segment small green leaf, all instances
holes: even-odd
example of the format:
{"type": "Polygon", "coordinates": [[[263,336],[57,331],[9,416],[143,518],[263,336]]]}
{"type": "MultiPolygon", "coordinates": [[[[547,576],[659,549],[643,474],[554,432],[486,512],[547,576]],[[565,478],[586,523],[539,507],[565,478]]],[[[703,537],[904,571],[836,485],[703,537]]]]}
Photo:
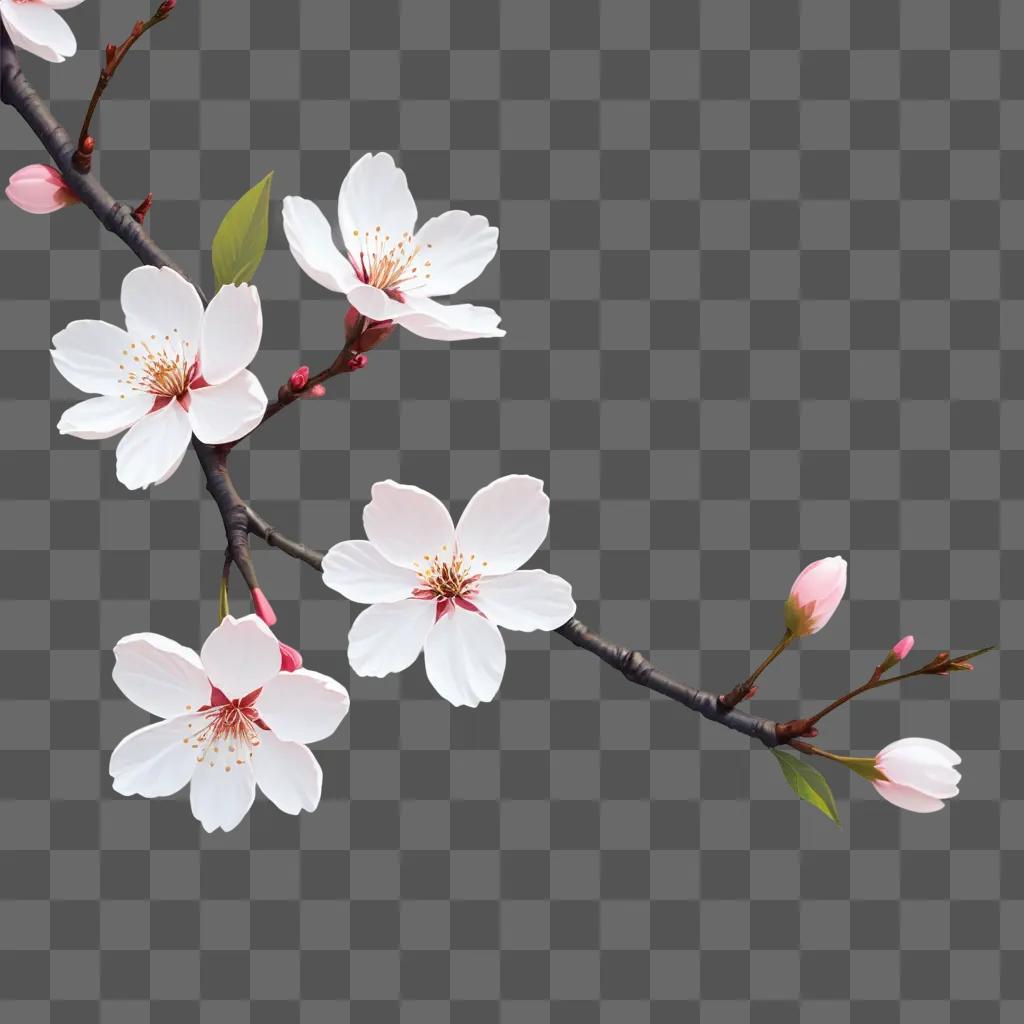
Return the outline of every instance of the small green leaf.
{"type": "Polygon", "coordinates": [[[224,217],[212,242],[212,260],[217,288],[230,284],[250,283],[262,259],[267,245],[269,205],[273,172],[271,172],[237,201],[224,217]]]}
{"type": "Polygon", "coordinates": [[[771,752],[775,757],[788,784],[800,798],[818,809],[838,826],[840,823],[834,797],[826,780],[817,770],[794,756],[773,748],[771,752]]]}
{"type": "Polygon", "coordinates": [[[230,613],[230,609],[228,597],[228,581],[227,576],[222,576],[220,586],[218,605],[218,625],[230,613]]]}

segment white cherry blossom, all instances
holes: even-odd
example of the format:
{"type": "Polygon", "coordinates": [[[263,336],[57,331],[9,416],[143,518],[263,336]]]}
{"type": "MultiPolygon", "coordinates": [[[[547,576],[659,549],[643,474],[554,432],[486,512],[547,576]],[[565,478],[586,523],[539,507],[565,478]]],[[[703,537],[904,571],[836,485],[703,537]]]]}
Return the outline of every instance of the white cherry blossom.
{"type": "Polygon", "coordinates": [[[125,277],[120,295],[127,329],[101,321],[75,320],[53,338],[52,358],[59,372],[78,389],[98,396],[68,408],[58,423],[58,432],[84,439],[104,439],[128,430],[117,446],[117,478],[130,490],[164,482],[177,470],[194,435],[206,444],[223,444],[242,438],[261,421],[268,399],[258,379],[246,368],[258,350],[262,332],[262,311],[257,289],[248,285],[222,287],[205,310],[194,286],[170,268],[139,267],[125,277]]]}
{"type": "Polygon", "coordinates": [[[0,16],[14,45],[50,62],[58,63],[75,55],[77,48],[76,39],[71,29],[57,11],[78,6],[84,0],[0,0],[0,16]]]}
{"type": "Polygon", "coordinates": [[[408,668],[423,651],[427,677],[438,693],[455,706],[475,706],[496,696],[504,671],[507,653],[498,627],[519,631],[554,630],[571,618],[576,610],[568,581],[541,570],[520,568],[541,546],[549,527],[549,500],[539,479],[513,474],[499,479],[478,491],[468,503],[456,528],[446,507],[425,490],[389,480],[375,484],[362,518],[368,540],[343,541],[330,549],[323,562],[323,582],[353,602],[371,605],[354,620],[348,638],[348,656],[352,669],[361,676],[379,677],[408,668]]]}
{"type": "Polygon", "coordinates": [[[387,153],[366,154],[353,165],[340,186],[338,220],[345,256],[333,241],[331,225],[315,203],[301,197],[287,196],[283,202],[284,228],[293,257],[306,274],[327,289],[345,294],[353,307],[373,321],[394,321],[422,337],[444,341],[504,336],[498,314],[490,308],[466,304],[443,305],[433,297],[452,295],[477,278],[496,253],[498,232],[484,217],[453,209],[431,219],[416,230],[417,208],[403,172],[387,153]]]}
{"type": "Polygon", "coordinates": [[[961,761],[959,754],[940,742],[926,738],[910,737],[892,742],[875,756],[875,767],[886,777],[872,782],[877,792],[888,801],[903,809],[920,813],[939,811],[945,806],[943,801],[958,796],[961,775],[955,768],[961,761]]]}
{"type": "Polygon", "coordinates": [[[349,708],[348,692],[332,678],[304,668],[285,670],[296,660],[283,651],[268,626],[254,614],[237,619],[227,615],[207,639],[200,654],[153,632],[125,636],[115,647],[114,681],[127,698],[161,720],[129,734],[112,752],[109,768],[115,792],[152,798],[170,795],[190,784],[191,811],[207,832],[234,829],[251,809],[257,785],[272,803],[289,815],[317,809],[323,780],[320,766],[306,744],[328,738],[343,720],[349,708]]]}

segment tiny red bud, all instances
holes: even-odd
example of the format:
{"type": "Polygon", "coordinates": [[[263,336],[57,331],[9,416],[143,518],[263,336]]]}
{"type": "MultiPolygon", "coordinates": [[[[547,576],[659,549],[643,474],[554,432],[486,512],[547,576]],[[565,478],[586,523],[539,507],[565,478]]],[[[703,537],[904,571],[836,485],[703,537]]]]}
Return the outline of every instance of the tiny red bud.
{"type": "Polygon", "coordinates": [[[326,389],[323,384],[316,384],[306,393],[311,396],[317,398],[323,397],[326,393],[326,389]]]}
{"type": "Polygon", "coordinates": [[[143,32],[145,28],[145,23],[141,20],[137,20],[133,27],[133,34],[137,36],[143,32]]]}
{"type": "Polygon", "coordinates": [[[87,155],[91,155],[95,148],[95,139],[91,136],[86,136],[79,147],[79,151],[87,155]]]}
{"type": "Polygon", "coordinates": [[[142,224],[152,206],[154,193],[150,192],[132,213],[132,217],[137,223],[142,224]]]}
{"type": "Polygon", "coordinates": [[[105,48],[105,56],[108,65],[113,63],[116,56],[117,50],[116,46],[112,43],[108,43],[105,48]]]}
{"type": "Polygon", "coordinates": [[[302,657],[299,651],[283,643],[279,642],[279,646],[281,655],[281,671],[286,672],[291,672],[302,667],[303,662],[302,657]]]}
{"type": "Polygon", "coordinates": [[[157,12],[159,16],[166,16],[173,10],[176,5],[176,0],[163,0],[157,12]]]}
{"type": "Polygon", "coordinates": [[[301,390],[306,387],[309,380],[309,366],[302,365],[290,375],[289,382],[290,387],[294,390],[301,390]]]}
{"type": "Polygon", "coordinates": [[[251,597],[254,609],[256,613],[268,626],[272,626],[276,623],[277,619],[276,615],[269,601],[260,588],[256,588],[251,591],[251,597]]]}
{"type": "Polygon", "coordinates": [[[368,362],[368,357],[364,354],[357,354],[348,361],[347,366],[350,371],[356,371],[366,366],[368,362]]]}

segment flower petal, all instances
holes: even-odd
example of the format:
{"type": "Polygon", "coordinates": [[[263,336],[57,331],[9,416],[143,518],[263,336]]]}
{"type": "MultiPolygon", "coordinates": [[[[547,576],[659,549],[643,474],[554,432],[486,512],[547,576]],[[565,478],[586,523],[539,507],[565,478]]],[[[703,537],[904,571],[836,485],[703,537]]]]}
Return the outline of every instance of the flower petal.
{"type": "Polygon", "coordinates": [[[897,740],[883,748],[877,756],[880,757],[898,749],[923,748],[938,756],[948,764],[954,766],[961,763],[961,757],[953,750],[943,743],[929,738],[917,737],[906,737],[897,740]]]}
{"type": "Polygon", "coordinates": [[[163,482],[180,464],[191,439],[192,431],[189,416],[178,401],[172,401],[162,408],[145,415],[132,426],[118,444],[116,474],[119,481],[129,489],[145,488],[155,483],[163,482]]]}
{"type": "Polygon", "coordinates": [[[304,668],[288,672],[282,672],[266,683],[256,702],[256,707],[262,718],[279,739],[300,743],[310,743],[325,739],[335,731],[348,712],[350,702],[348,692],[341,684],[327,676],[304,668]]]}
{"type": "Polygon", "coordinates": [[[364,507],[363,522],[367,537],[380,554],[395,565],[414,570],[426,560],[451,549],[455,542],[455,530],[448,510],[436,497],[416,486],[399,484],[392,480],[374,483],[371,491],[372,501],[364,507]]]}
{"type": "Polygon", "coordinates": [[[349,600],[362,604],[399,601],[410,596],[420,582],[414,570],[399,567],[384,558],[369,541],[349,540],[334,545],[326,554],[323,561],[323,579],[325,584],[349,600]]]}
{"type": "Polygon", "coordinates": [[[202,339],[203,307],[198,294],[192,284],[176,272],[166,267],[143,266],[132,270],[123,280],[121,291],[121,303],[131,340],[173,344],[189,354],[197,354],[202,339]]]}
{"type": "Polygon", "coordinates": [[[415,294],[408,296],[402,310],[395,311],[392,316],[401,326],[422,337],[433,340],[446,341],[470,340],[478,338],[503,337],[506,332],[499,326],[501,318],[494,309],[468,304],[445,305],[415,294]]]}
{"type": "Polygon", "coordinates": [[[533,555],[543,542],[549,527],[549,500],[541,480],[528,475],[509,475],[498,479],[476,492],[467,504],[456,529],[458,547],[465,555],[476,555],[476,564],[483,575],[501,575],[517,569],[533,555]]]}
{"type": "Polygon", "coordinates": [[[436,602],[409,599],[399,602],[375,604],[364,610],[353,622],[348,637],[348,658],[352,670],[359,676],[380,677],[407,669],[419,655],[436,616],[436,602]]]}
{"type": "Polygon", "coordinates": [[[0,12],[14,44],[50,62],[59,63],[77,52],[77,43],[73,32],[61,16],[48,5],[15,3],[10,0],[0,0],[0,12]]]}
{"type": "Polygon", "coordinates": [[[460,210],[450,210],[429,220],[420,228],[415,237],[415,245],[420,247],[417,295],[451,295],[477,278],[497,252],[498,228],[490,225],[485,217],[460,210]],[[421,264],[426,259],[430,264],[427,268],[421,264]]]}
{"type": "Polygon", "coordinates": [[[936,754],[924,755],[921,748],[916,751],[902,750],[890,752],[883,757],[876,757],[876,763],[887,779],[896,784],[910,787],[937,799],[948,799],[956,795],[961,777],[959,772],[936,754]]]}
{"type": "Polygon", "coordinates": [[[267,406],[268,399],[259,380],[251,371],[242,369],[224,383],[189,390],[190,402],[188,414],[192,430],[200,440],[207,444],[222,444],[242,438],[258,425],[262,419],[267,406]]]}
{"type": "Polygon", "coordinates": [[[501,576],[485,577],[479,581],[477,591],[471,601],[485,616],[499,626],[514,630],[524,631],[556,629],[572,618],[576,609],[571,586],[566,580],[540,569],[515,571],[501,576]]]}
{"type": "Polygon", "coordinates": [[[877,792],[889,802],[902,809],[919,813],[929,813],[941,810],[945,806],[941,800],[921,793],[910,787],[888,782],[876,782],[872,783],[877,792]]]}
{"type": "Polygon", "coordinates": [[[265,733],[251,763],[257,784],[267,798],[285,813],[295,815],[304,810],[311,812],[316,810],[320,800],[322,785],[322,771],[313,753],[304,744],[283,741],[271,733],[265,733]]]}
{"type": "Polygon", "coordinates": [[[10,201],[24,211],[32,214],[45,215],[56,211],[74,201],[74,196],[67,188],[60,174],[53,168],[46,165],[31,165],[13,173],[5,190],[5,194],[10,201]]]}
{"type": "Polygon", "coordinates": [[[211,682],[230,699],[239,699],[267,683],[279,673],[281,660],[278,642],[269,628],[258,616],[251,614],[238,619],[228,614],[208,637],[200,653],[201,662],[211,682]]]}
{"type": "Polygon", "coordinates": [[[210,702],[210,684],[198,654],[171,639],[154,633],[143,632],[126,636],[114,646],[115,663],[112,676],[115,683],[124,695],[135,704],[149,713],[165,719],[187,714],[210,702]]]}
{"type": "Polygon", "coordinates": [[[44,4],[54,9],[68,9],[73,8],[85,1],[83,0],[39,0],[44,4]]]}
{"type": "Polygon", "coordinates": [[[436,691],[453,705],[473,707],[493,699],[501,683],[506,663],[506,654],[504,642],[496,626],[483,616],[454,607],[439,620],[427,636],[424,646],[424,657],[427,676],[436,691]]]}
{"type": "Polygon", "coordinates": [[[372,249],[374,238],[382,240],[389,235],[389,244],[397,244],[405,232],[412,236],[417,216],[416,204],[408,187],[405,173],[395,165],[393,158],[387,153],[365,154],[352,166],[342,183],[339,195],[339,220],[343,243],[351,254],[359,253],[366,238],[372,249]]]}
{"type": "Polygon", "coordinates": [[[198,764],[192,779],[190,798],[192,813],[208,833],[220,828],[227,832],[235,828],[247,814],[255,798],[255,776],[251,763],[235,764],[222,764],[218,759],[204,760],[203,764],[198,764]]]}
{"type": "Polygon", "coordinates": [[[258,290],[246,284],[238,285],[229,284],[222,287],[213,298],[203,316],[199,369],[203,380],[212,385],[223,383],[249,365],[259,349],[263,327],[262,310],[258,290]]]}
{"type": "Polygon", "coordinates": [[[359,282],[351,265],[334,243],[330,224],[317,205],[309,200],[296,196],[287,196],[283,202],[283,222],[285,233],[293,258],[307,275],[324,287],[337,292],[347,292],[359,282]]]}
{"type": "Polygon", "coordinates": [[[103,395],[80,402],[67,409],[58,421],[57,428],[60,434],[73,436],[86,440],[97,440],[112,437],[131,426],[149,412],[153,404],[153,395],[129,391],[125,396],[103,395]]]}
{"type": "Polygon", "coordinates": [[[410,307],[403,302],[391,297],[387,293],[372,285],[358,283],[347,291],[348,302],[360,313],[372,320],[379,321],[391,320],[404,315],[408,315],[410,307]]]}
{"type": "Polygon", "coordinates": [[[53,349],[51,353],[56,368],[67,381],[80,390],[88,393],[104,395],[119,395],[127,390],[122,382],[125,353],[130,344],[129,336],[119,328],[103,321],[79,320],[73,322],[53,337],[53,349]]]}
{"type": "Polygon", "coordinates": [[[205,720],[203,715],[194,714],[175,717],[146,726],[126,736],[113,751],[109,764],[109,772],[112,777],[114,790],[124,796],[139,795],[149,798],[167,796],[179,791],[191,778],[197,766],[196,754],[192,747],[192,736],[200,730],[205,720]]]}

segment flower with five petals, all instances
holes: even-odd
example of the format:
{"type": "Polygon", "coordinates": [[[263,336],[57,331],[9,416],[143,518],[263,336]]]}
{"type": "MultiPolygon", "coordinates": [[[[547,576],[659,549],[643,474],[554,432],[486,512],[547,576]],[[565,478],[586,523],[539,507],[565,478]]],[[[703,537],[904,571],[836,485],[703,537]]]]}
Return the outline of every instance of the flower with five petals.
{"type": "Polygon", "coordinates": [[[236,828],[253,803],[257,786],[280,810],[290,814],[317,809],[323,780],[320,766],[306,744],[327,738],[334,732],[350,708],[347,691],[333,679],[301,667],[293,669],[270,629],[255,614],[236,619],[228,615],[210,635],[199,654],[159,634],[143,633],[126,636],[115,646],[114,682],[130,701],[161,720],[127,735],[112,752],[109,768],[115,791],[126,796],[163,797],[175,793],[190,783],[191,810],[207,832],[236,828]]]}
{"type": "Polygon", "coordinates": [[[443,305],[433,297],[451,295],[476,279],[496,253],[498,232],[484,217],[453,209],[429,220],[416,230],[417,208],[403,172],[387,153],[366,154],[352,166],[341,185],[338,206],[339,226],[347,255],[342,255],[333,240],[331,225],[315,203],[301,197],[287,196],[283,203],[284,228],[293,257],[306,274],[326,288],[345,294],[352,306],[371,321],[393,321],[424,338],[447,341],[504,335],[498,314],[490,308],[464,304],[443,305]]]}
{"type": "Polygon", "coordinates": [[[351,668],[359,675],[379,677],[408,668],[423,651],[427,677],[438,693],[455,706],[475,706],[496,696],[507,663],[504,642],[497,627],[521,631],[554,630],[571,618],[576,609],[568,581],[544,571],[519,569],[539,548],[549,529],[549,500],[539,479],[513,474],[499,479],[478,491],[468,503],[456,527],[443,503],[426,491],[389,480],[375,484],[362,518],[368,540],[343,541],[330,549],[323,562],[323,582],[353,602],[370,605],[353,622],[347,643],[351,668]]]}
{"type": "Polygon", "coordinates": [[[74,33],[57,11],[78,6],[84,0],[0,0],[0,17],[14,45],[50,62],[57,63],[75,55],[77,47],[74,33]]]}

